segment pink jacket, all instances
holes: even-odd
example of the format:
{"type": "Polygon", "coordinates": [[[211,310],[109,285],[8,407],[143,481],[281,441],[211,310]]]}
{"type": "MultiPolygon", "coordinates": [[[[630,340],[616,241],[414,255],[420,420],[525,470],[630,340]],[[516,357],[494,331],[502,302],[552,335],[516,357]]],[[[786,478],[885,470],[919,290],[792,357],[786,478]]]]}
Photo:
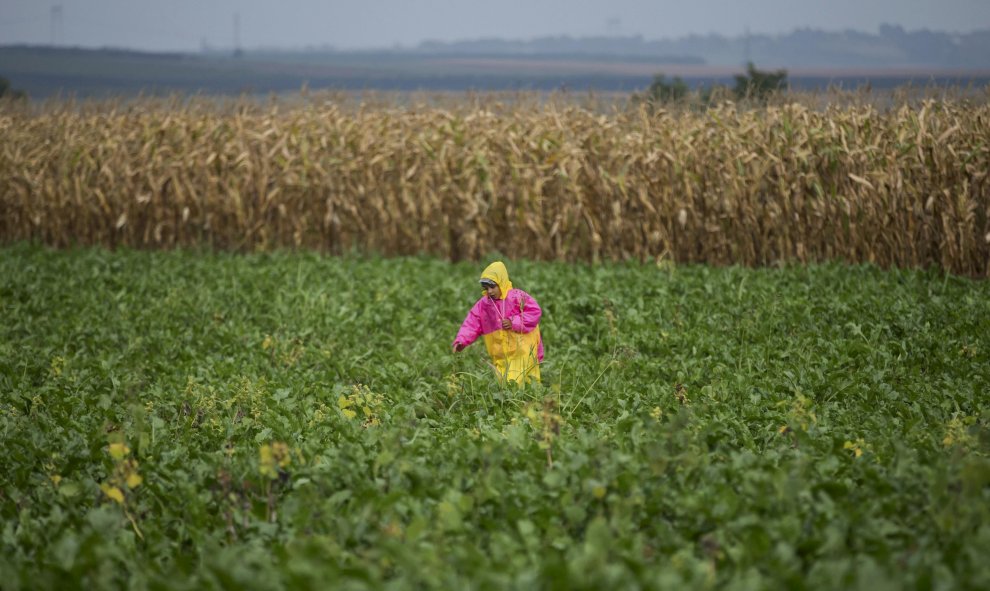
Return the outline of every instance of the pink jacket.
{"type": "MultiPolygon", "coordinates": [[[[542,311],[535,299],[521,289],[509,289],[507,296],[500,300],[493,300],[485,295],[479,299],[469,312],[456,336],[453,344],[460,343],[465,346],[470,345],[482,335],[492,333],[501,330],[501,319],[506,316],[511,320],[513,332],[528,333],[538,327],[542,311]]],[[[537,351],[537,360],[542,361],[544,357],[544,349],[541,337],[537,351]]]]}

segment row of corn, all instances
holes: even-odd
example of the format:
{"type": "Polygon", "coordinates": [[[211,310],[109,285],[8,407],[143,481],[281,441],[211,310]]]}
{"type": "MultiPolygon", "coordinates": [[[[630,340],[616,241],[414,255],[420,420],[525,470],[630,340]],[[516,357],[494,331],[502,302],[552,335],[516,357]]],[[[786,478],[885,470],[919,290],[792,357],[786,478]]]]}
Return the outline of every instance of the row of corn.
{"type": "Polygon", "coordinates": [[[496,249],[508,257],[592,261],[668,257],[674,261],[753,265],[834,260],[893,266],[937,266],[961,275],[990,276],[990,104],[950,100],[926,102],[882,109],[868,105],[814,109],[795,103],[746,110],[728,102],[706,110],[597,112],[574,105],[399,106],[345,109],[330,101],[287,108],[274,104],[222,109],[188,103],[165,105],[138,101],[101,110],[50,106],[33,110],[0,109],[0,242],[32,240],[55,246],[91,244],[145,248],[196,246],[241,250],[300,248],[340,253],[354,250],[391,255],[425,253],[457,259],[477,259],[496,249]]]}

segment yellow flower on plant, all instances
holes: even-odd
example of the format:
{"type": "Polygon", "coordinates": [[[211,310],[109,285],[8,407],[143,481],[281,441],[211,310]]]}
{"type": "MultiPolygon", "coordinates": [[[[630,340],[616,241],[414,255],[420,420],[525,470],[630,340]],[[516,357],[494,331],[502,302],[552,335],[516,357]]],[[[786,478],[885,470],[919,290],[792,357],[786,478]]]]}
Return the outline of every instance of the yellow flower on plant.
{"type": "Polygon", "coordinates": [[[357,384],[352,387],[351,394],[338,396],[338,406],[342,414],[348,419],[353,419],[358,416],[358,410],[362,414],[365,420],[362,426],[367,427],[381,424],[377,414],[381,408],[384,400],[380,394],[373,393],[368,387],[361,384],[357,384]]]}
{"type": "Polygon", "coordinates": [[[259,470],[262,476],[272,479],[277,478],[277,473],[275,461],[271,446],[267,444],[260,446],[259,453],[259,470]]]}
{"type": "Polygon", "coordinates": [[[650,412],[651,417],[655,419],[656,420],[660,420],[662,416],[662,410],[659,406],[655,406],[650,412]]]}
{"type": "Polygon", "coordinates": [[[457,375],[455,374],[451,374],[447,376],[447,393],[449,397],[453,397],[459,392],[460,388],[457,375]]]}
{"type": "Polygon", "coordinates": [[[109,446],[109,452],[111,456],[114,460],[121,460],[127,456],[130,452],[130,450],[126,444],[122,443],[111,443],[109,446]]]}
{"type": "Polygon", "coordinates": [[[290,451],[287,445],[283,442],[274,442],[272,445],[272,455],[280,468],[285,468],[291,463],[290,451]]]}
{"type": "Polygon", "coordinates": [[[273,442],[275,443],[262,445],[259,449],[259,471],[262,476],[273,480],[278,478],[279,468],[285,468],[291,463],[290,450],[288,446],[283,442],[273,442]]]}
{"type": "Polygon", "coordinates": [[[860,458],[863,454],[863,449],[865,446],[865,442],[861,437],[854,442],[848,441],[844,441],[843,449],[847,450],[851,450],[855,458],[860,458]]]}
{"type": "Polygon", "coordinates": [[[789,415],[789,424],[796,428],[799,426],[801,430],[807,431],[811,425],[817,425],[817,417],[814,411],[814,401],[803,394],[799,394],[792,400],[789,415]]]}
{"type": "Polygon", "coordinates": [[[138,462],[130,457],[118,463],[114,474],[114,478],[110,481],[118,486],[122,480],[128,487],[132,489],[140,485],[143,480],[137,472],[138,462]]]}
{"type": "Polygon", "coordinates": [[[349,408],[354,404],[354,400],[352,398],[342,395],[338,396],[338,406],[346,418],[351,419],[355,418],[357,413],[353,410],[349,408]]]}
{"type": "Polygon", "coordinates": [[[538,420],[539,416],[536,409],[532,404],[528,404],[525,410],[525,415],[529,420],[534,422],[538,420]]]}
{"type": "Polygon", "coordinates": [[[955,416],[946,425],[946,433],[942,441],[944,447],[951,447],[956,446],[963,449],[969,449],[975,447],[978,442],[977,437],[969,432],[969,427],[976,422],[976,418],[969,416],[955,416]]]}
{"type": "Polygon", "coordinates": [[[106,483],[101,483],[101,489],[106,495],[108,497],[113,500],[119,504],[123,504],[124,500],[124,496],[122,491],[118,487],[110,485],[106,483]]]}
{"type": "MultiPolygon", "coordinates": [[[[133,489],[142,483],[143,479],[138,473],[138,462],[129,456],[131,452],[130,448],[123,442],[114,442],[109,444],[107,449],[114,461],[114,467],[106,482],[100,484],[101,489],[107,497],[120,504],[126,504],[122,488],[133,489]]],[[[53,480],[57,485],[60,478],[56,480],[53,476],[53,480]]]]}

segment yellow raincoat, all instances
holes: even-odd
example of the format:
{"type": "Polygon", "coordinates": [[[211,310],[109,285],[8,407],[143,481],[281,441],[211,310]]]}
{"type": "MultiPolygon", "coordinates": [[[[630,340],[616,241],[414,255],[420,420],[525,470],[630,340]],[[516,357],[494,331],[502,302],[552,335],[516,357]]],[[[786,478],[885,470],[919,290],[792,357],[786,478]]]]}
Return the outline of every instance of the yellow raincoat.
{"type": "Polygon", "coordinates": [[[542,311],[535,299],[522,290],[513,288],[504,263],[497,261],[488,266],[481,275],[481,279],[490,279],[500,287],[501,297],[496,300],[489,297],[485,292],[468,313],[454,341],[454,345],[468,346],[482,335],[496,372],[502,381],[522,384],[532,381],[540,382],[539,363],[543,361],[544,351],[539,326],[542,311]],[[503,329],[502,320],[507,318],[511,323],[511,329],[503,329]]]}

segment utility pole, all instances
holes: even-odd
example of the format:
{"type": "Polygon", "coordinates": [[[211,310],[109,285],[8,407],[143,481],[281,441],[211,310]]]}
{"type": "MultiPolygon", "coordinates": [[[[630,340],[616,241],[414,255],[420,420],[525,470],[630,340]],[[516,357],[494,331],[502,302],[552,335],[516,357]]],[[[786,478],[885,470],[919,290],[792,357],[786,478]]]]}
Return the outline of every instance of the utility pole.
{"type": "Polygon", "coordinates": [[[60,5],[53,5],[51,8],[50,22],[51,32],[51,46],[55,46],[59,43],[63,41],[63,7],[60,5]]]}
{"type": "Polygon", "coordinates": [[[747,67],[752,62],[751,51],[751,39],[750,30],[747,25],[745,29],[744,40],[744,66],[747,67]]]}
{"type": "Polygon", "coordinates": [[[240,17],[239,13],[234,13],[233,17],[234,33],[234,57],[240,57],[243,55],[243,51],[241,47],[240,34],[240,17]]]}

